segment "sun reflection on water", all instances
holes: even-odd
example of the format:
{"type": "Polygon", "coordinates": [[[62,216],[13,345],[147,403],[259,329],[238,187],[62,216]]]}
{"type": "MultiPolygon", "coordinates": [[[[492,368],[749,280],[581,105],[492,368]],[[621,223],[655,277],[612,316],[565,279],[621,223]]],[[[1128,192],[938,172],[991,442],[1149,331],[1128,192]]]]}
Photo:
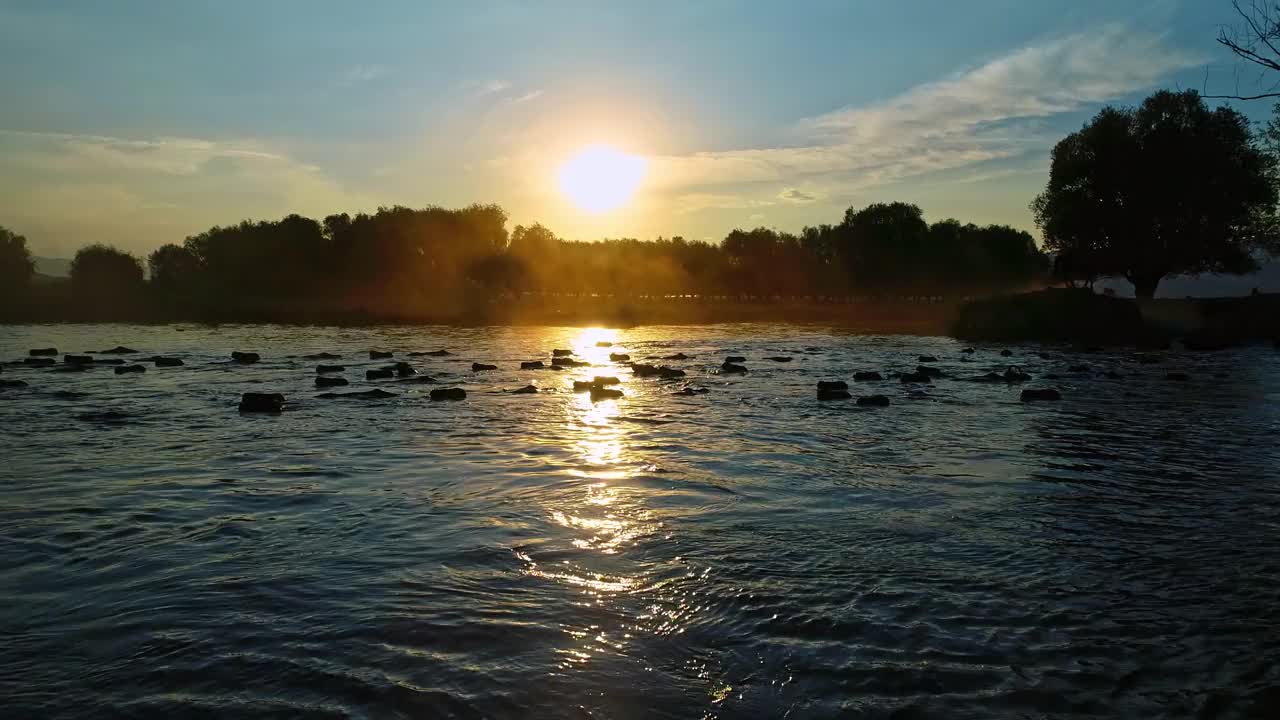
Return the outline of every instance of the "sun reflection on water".
{"type": "MultiPolygon", "coordinates": [[[[638,637],[668,637],[683,634],[709,604],[697,587],[706,583],[707,569],[695,570],[677,556],[674,565],[655,567],[636,554],[638,545],[672,540],[672,531],[653,508],[655,484],[640,477],[657,471],[654,463],[636,446],[636,424],[624,420],[630,404],[627,399],[593,401],[588,393],[578,392],[562,405],[555,438],[560,451],[551,472],[558,490],[548,494],[541,509],[547,535],[536,551],[516,552],[526,575],[574,591],[579,621],[560,624],[566,640],[556,651],[560,671],[581,670],[603,655],[635,653],[638,637]]],[[[620,387],[634,386],[624,358],[610,359],[610,353],[631,354],[617,330],[589,327],[567,341],[577,359],[593,364],[562,376],[566,384],[603,375],[618,377],[620,387]]]]}

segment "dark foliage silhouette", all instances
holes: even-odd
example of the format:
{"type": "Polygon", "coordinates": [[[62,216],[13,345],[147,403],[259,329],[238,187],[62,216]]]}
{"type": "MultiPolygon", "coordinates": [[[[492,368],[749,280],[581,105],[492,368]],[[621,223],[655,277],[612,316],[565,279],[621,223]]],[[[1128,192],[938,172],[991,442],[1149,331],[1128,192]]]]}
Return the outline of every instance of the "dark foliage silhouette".
{"type": "Polygon", "coordinates": [[[1274,159],[1254,142],[1247,119],[1230,108],[1209,109],[1196,91],[1158,91],[1136,108],[1105,108],[1083,127],[1054,146],[1049,183],[1031,206],[1048,248],[1064,258],[1058,269],[1079,280],[1102,275],[1123,276],[1134,284],[1136,296],[1151,299],[1162,277],[1207,272],[1238,274],[1256,270],[1255,252],[1273,246],[1276,192],[1274,159]]]}
{"type": "Polygon", "coordinates": [[[26,238],[0,225],[0,301],[12,301],[27,295],[34,272],[35,264],[26,245],[26,238]]]}
{"type": "Polygon", "coordinates": [[[1004,226],[981,227],[949,219],[929,226],[917,206],[895,203],[849,211],[841,224],[805,227],[799,235],[764,227],[732,230],[719,245],[676,237],[644,241],[626,238],[590,242],[562,240],[542,224],[518,225],[508,235],[505,212],[496,205],[474,205],[460,209],[391,207],[368,214],[336,214],[319,221],[297,215],[212,228],[150,253],[145,294],[141,264],[132,256],[95,244],[77,254],[71,283],[77,301],[91,301],[102,313],[132,306],[143,294],[151,300],[152,315],[254,320],[350,313],[382,317],[451,317],[528,296],[641,298],[691,296],[757,300],[783,297],[816,299],[855,296],[961,293],[1018,287],[1044,278],[1049,264],[1028,233],[1004,226]]]}
{"type": "Polygon", "coordinates": [[[93,244],[80,249],[73,259],[70,272],[71,284],[77,300],[91,304],[96,307],[126,306],[139,300],[144,288],[144,272],[141,262],[133,255],[103,244],[93,244]]]}

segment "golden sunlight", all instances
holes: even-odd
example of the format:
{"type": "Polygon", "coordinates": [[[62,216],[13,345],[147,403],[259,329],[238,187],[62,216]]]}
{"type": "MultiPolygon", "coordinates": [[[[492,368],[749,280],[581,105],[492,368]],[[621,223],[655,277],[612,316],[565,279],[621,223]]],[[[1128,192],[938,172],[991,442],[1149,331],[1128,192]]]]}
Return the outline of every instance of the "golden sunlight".
{"type": "Polygon", "coordinates": [[[562,193],[581,209],[593,213],[604,213],[622,206],[630,200],[646,173],[647,161],[641,157],[627,154],[607,145],[593,145],[584,148],[562,165],[559,171],[559,186],[562,193]]]}

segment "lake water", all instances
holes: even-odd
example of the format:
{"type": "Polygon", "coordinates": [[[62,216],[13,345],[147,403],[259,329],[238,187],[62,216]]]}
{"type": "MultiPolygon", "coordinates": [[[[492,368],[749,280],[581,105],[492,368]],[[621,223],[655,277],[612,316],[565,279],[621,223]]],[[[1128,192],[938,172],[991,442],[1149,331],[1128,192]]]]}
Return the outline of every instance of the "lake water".
{"type": "Polygon", "coordinates": [[[19,359],[35,346],[76,353],[118,346],[183,358],[185,366],[117,376],[109,367],[74,373],[6,366],[0,376],[29,387],[0,389],[0,697],[4,717],[309,717],[410,718],[1261,717],[1280,705],[1280,352],[1267,347],[1212,354],[1158,353],[1160,364],[1140,364],[1133,352],[1080,353],[1035,347],[980,347],[969,361],[949,338],[869,337],[782,326],[647,327],[634,330],[137,326],[0,326],[0,359],[19,359]],[[1020,403],[1018,386],[940,380],[922,389],[895,381],[853,384],[854,370],[911,370],[925,353],[948,375],[970,376],[1015,363],[1064,394],[1060,403],[1020,403]],[[380,401],[317,399],[314,363],[297,356],[324,351],[342,354],[353,389],[387,388],[398,396],[380,401]],[[683,383],[635,377],[608,352],[642,357],[686,352],[687,382],[711,390],[693,398],[672,395],[683,383]],[[393,350],[441,385],[363,381],[370,348],[393,350]],[[818,379],[849,379],[853,394],[888,394],[887,409],[815,400],[818,379]],[[520,360],[549,360],[552,348],[570,348],[598,366],[559,372],[517,370],[520,360]],[[290,401],[281,415],[240,415],[236,403],[244,391],[283,392],[290,401]],[[570,383],[599,374],[618,375],[625,398],[593,402],[570,383]],[[727,354],[746,356],[749,374],[723,377],[714,371],[727,354]],[[456,384],[469,392],[462,402],[430,402],[428,390],[456,384]],[[232,349],[262,353],[257,365],[226,364],[232,349]],[[504,393],[532,382],[544,391],[533,396],[504,393]],[[496,372],[470,373],[471,361],[499,364],[496,372]],[[404,357],[442,348],[452,357],[404,357]]]}

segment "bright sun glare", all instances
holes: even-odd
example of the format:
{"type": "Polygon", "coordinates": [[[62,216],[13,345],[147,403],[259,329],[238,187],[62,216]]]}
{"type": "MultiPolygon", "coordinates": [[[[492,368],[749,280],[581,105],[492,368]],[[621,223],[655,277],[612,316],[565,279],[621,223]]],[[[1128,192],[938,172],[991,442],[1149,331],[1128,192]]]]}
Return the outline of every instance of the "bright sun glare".
{"type": "Polygon", "coordinates": [[[632,196],[645,175],[647,163],[644,158],[627,154],[606,145],[593,145],[583,149],[562,165],[559,172],[559,185],[562,192],[578,207],[591,213],[604,213],[624,205],[632,196]]]}

